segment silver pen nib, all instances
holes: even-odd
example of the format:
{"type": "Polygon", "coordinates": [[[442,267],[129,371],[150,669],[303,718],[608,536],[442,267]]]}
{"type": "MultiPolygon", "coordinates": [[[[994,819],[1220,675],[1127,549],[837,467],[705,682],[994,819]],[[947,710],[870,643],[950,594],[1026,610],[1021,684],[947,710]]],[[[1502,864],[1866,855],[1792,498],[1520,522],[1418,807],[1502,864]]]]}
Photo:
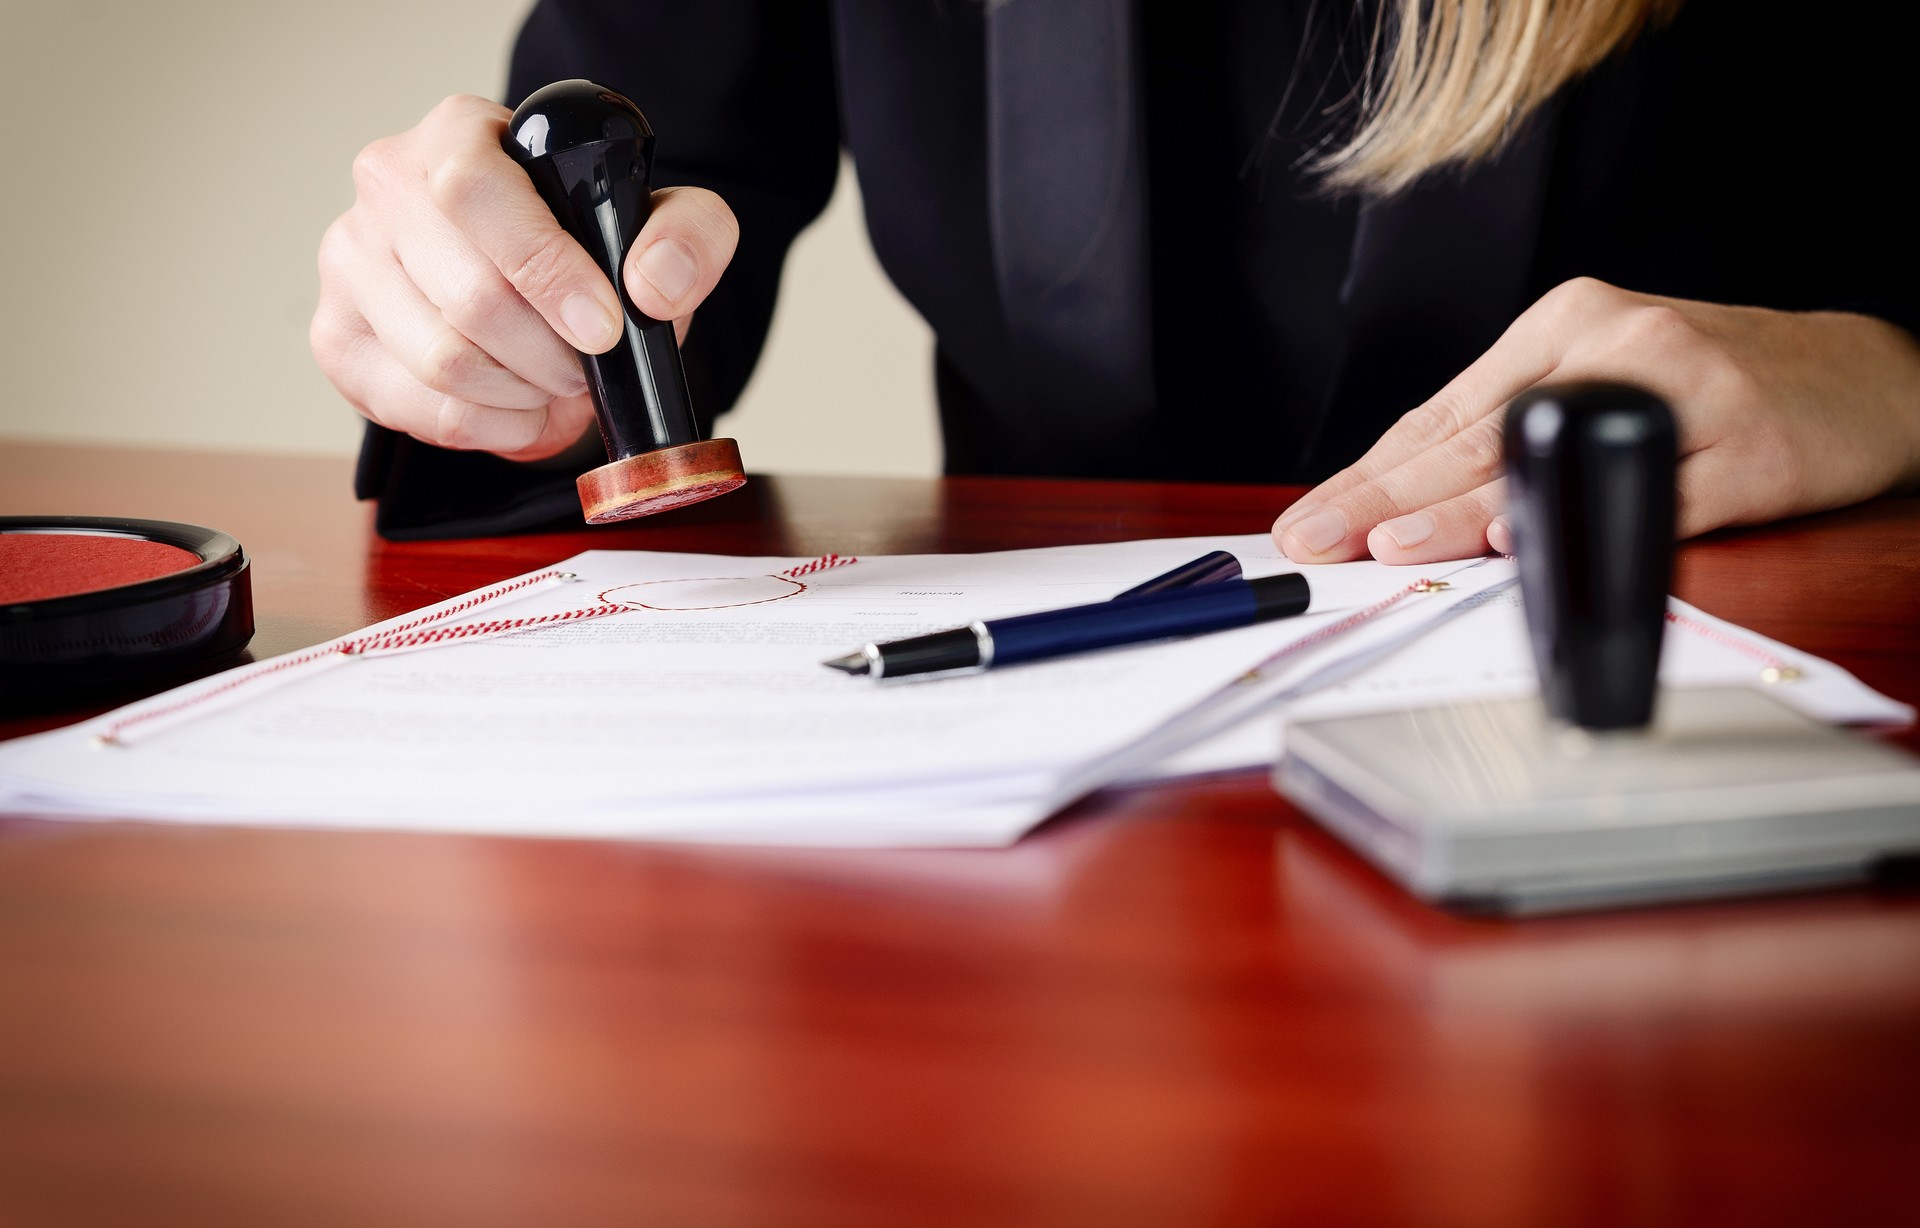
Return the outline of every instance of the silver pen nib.
{"type": "Polygon", "coordinates": [[[827,660],[821,663],[828,667],[855,676],[864,676],[870,672],[870,662],[864,650],[827,660]]]}

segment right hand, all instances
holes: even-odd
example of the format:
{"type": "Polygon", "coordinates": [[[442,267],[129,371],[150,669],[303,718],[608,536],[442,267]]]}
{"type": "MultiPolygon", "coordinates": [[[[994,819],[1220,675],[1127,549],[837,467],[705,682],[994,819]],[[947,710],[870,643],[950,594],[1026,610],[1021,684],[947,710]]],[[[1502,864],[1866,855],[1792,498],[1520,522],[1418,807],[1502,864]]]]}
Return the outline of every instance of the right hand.
{"type": "MultiPolygon", "coordinates": [[[[355,203],[326,232],[319,251],[321,297],[309,334],[316,360],[335,387],[369,420],[440,447],[489,451],[519,462],[545,459],[566,450],[591,428],[594,416],[577,354],[608,351],[621,337],[621,307],[612,285],[582,247],[562,230],[524,172],[501,148],[510,112],[482,98],[460,95],[443,101],[413,130],[369,144],[354,161],[355,203]]],[[[632,302],[652,318],[674,321],[678,336],[723,273],[738,243],[738,223],[720,196],[700,188],[669,188],[653,193],[652,214],[626,257],[622,273],[632,302]]]]}

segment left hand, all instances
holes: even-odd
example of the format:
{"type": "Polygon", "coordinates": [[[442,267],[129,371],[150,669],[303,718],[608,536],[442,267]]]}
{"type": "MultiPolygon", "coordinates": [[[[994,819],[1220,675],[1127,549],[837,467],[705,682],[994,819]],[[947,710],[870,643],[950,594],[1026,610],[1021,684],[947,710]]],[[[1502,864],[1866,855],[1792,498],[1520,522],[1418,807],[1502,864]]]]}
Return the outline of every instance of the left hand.
{"type": "Polygon", "coordinates": [[[1588,278],[1560,284],[1520,316],[1491,349],[1424,404],[1399,419],[1360,460],[1310,491],[1279,518],[1272,533],[1279,547],[1296,562],[1337,562],[1371,555],[1387,563],[1417,563],[1512,550],[1502,496],[1502,426],[1507,402],[1540,382],[1599,380],[1635,384],[1662,398],[1674,409],[1679,435],[1678,532],[1684,538],[1724,525],[1757,523],[1857,502],[1920,477],[1920,346],[1905,330],[1874,317],[1836,312],[1800,313],[1718,305],[1632,293],[1588,278]]]}

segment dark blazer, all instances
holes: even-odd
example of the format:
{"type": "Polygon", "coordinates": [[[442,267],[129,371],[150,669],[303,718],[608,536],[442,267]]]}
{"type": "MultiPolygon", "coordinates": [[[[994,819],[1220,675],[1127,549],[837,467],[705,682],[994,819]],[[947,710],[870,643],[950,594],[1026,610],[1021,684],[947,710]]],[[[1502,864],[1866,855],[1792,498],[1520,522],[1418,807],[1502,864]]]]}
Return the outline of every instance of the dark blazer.
{"type": "MultiPolygon", "coordinates": [[[[733,404],[762,347],[788,245],[826,204],[842,147],[855,159],[874,247],[889,276],[934,327],[947,470],[955,472],[1312,482],[1341,467],[1494,341],[1521,309],[1560,281],[1587,274],[1642,292],[1791,309],[1844,308],[1920,325],[1916,240],[1895,170],[1913,148],[1912,71],[1894,40],[1800,6],[1790,21],[1732,0],[1699,0],[1553,100],[1498,159],[1467,172],[1440,172],[1392,200],[1330,198],[1300,173],[1301,159],[1334,138],[1371,16],[1332,0],[828,0],[540,0],[513,53],[510,102],[552,79],[587,76],[630,94],[660,132],[655,184],[694,183],[719,191],[739,215],[743,236],[734,264],[697,317],[684,354],[697,408],[710,416],[733,404]]],[[[569,476],[436,449],[369,427],[356,482],[360,496],[380,499],[379,530],[392,538],[499,532],[578,514],[569,476]]]]}

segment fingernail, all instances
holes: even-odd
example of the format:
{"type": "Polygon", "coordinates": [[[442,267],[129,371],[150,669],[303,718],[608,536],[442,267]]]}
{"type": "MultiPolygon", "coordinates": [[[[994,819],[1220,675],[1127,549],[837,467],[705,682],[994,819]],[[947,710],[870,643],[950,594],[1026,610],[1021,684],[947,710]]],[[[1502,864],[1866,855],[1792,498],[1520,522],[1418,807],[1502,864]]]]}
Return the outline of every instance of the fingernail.
{"type": "Polygon", "coordinates": [[[1348,535],[1348,521],[1344,512],[1336,507],[1328,507],[1306,516],[1290,527],[1287,534],[1309,554],[1322,554],[1335,547],[1348,535]]]}
{"type": "Polygon", "coordinates": [[[562,303],[560,314],[563,321],[581,347],[597,350],[604,347],[618,331],[619,323],[595,297],[584,293],[574,293],[562,303]]]}
{"type": "Polygon", "coordinates": [[[1497,552],[1503,555],[1511,555],[1513,551],[1512,533],[1509,518],[1503,515],[1490,522],[1487,532],[1488,544],[1497,552]]]}
{"type": "Polygon", "coordinates": [[[654,243],[642,253],[637,263],[637,272],[666,299],[675,303],[693,287],[698,271],[693,255],[683,243],[672,239],[662,239],[654,243]]]}
{"type": "Polygon", "coordinates": [[[1381,523],[1378,528],[1391,539],[1398,548],[1405,550],[1418,545],[1430,538],[1437,527],[1435,519],[1429,512],[1421,511],[1381,523]]]}

